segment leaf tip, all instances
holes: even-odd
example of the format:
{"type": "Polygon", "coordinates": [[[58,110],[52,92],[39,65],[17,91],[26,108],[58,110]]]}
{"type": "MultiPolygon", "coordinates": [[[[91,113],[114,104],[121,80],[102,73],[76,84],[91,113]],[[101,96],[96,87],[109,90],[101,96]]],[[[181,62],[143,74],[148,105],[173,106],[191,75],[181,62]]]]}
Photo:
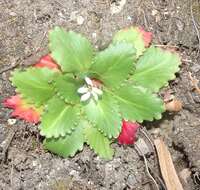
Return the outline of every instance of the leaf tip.
{"type": "Polygon", "coordinates": [[[17,118],[22,119],[28,122],[37,124],[38,123],[40,122],[40,116],[41,112],[38,108],[37,110],[33,105],[28,104],[21,98],[19,94],[12,96],[9,98],[5,99],[2,103],[3,106],[14,110],[13,111],[11,114],[12,117],[16,117],[17,118]]]}
{"type": "Polygon", "coordinates": [[[153,36],[154,35],[150,32],[146,32],[143,27],[138,27],[139,32],[142,34],[143,42],[144,40],[145,47],[149,47],[150,44],[152,40],[153,36]]]}
{"type": "Polygon", "coordinates": [[[138,129],[141,126],[138,123],[134,122],[127,121],[123,120],[122,123],[122,129],[120,134],[118,138],[118,142],[119,144],[130,145],[135,143],[136,136],[138,129]]]}

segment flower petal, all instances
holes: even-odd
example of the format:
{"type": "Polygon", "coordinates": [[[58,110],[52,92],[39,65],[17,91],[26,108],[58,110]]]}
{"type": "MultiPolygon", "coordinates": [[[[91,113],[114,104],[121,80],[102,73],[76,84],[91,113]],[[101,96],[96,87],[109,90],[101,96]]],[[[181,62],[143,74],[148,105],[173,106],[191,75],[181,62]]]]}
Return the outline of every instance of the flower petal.
{"type": "Polygon", "coordinates": [[[83,86],[84,87],[80,87],[77,91],[78,93],[83,94],[87,93],[89,89],[87,87],[83,86]]]}
{"type": "Polygon", "coordinates": [[[81,101],[86,101],[91,97],[91,93],[89,92],[87,92],[87,93],[81,96],[81,101]]]}
{"type": "Polygon", "coordinates": [[[96,94],[101,95],[103,94],[103,91],[98,88],[94,87],[93,86],[92,91],[94,91],[96,94]]]}
{"type": "Polygon", "coordinates": [[[85,77],[85,80],[88,85],[93,86],[92,80],[88,77],[85,77]]]}
{"type": "Polygon", "coordinates": [[[127,121],[123,120],[122,123],[122,129],[120,134],[118,138],[118,142],[119,144],[123,144],[127,145],[134,144],[137,132],[137,131],[140,126],[138,123],[134,122],[127,121]]]}
{"type": "Polygon", "coordinates": [[[96,101],[98,101],[98,96],[93,90],[91,93],[96,101]]]}

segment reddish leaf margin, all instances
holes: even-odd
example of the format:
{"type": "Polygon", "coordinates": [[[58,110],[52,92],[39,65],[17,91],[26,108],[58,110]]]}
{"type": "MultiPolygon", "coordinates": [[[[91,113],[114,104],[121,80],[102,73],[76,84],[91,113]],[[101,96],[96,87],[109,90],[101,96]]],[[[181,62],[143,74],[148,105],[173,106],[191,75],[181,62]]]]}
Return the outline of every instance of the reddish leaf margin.
{"type": "MultiPolygon", "coordinates": [[[[11,117],[14,117],[25,120],[25,121],[36,124],[40,122],[40,117],[42,110],[41,108],[35,108],[34,105],[27,104],[25,100],[22,98],[21,98],[20,94],[16,94],[15,96],[12,96],[4,100],[2,104],[3,104],[3,106],[14,110],[13,111],[11,114],[11,117]]],[[[59,66],[52,58],[50,54],[49,54],[42,56],[40,60],[34,65],[34,67],[41,68],[46,67],[46,68],[59,70],[59,66]]]]}

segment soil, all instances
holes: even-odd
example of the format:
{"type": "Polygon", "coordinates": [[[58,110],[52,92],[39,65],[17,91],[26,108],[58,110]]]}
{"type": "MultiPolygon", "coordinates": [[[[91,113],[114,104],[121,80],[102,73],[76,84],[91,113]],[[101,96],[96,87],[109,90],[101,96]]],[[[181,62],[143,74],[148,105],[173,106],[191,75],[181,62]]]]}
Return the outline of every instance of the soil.
{"type": "MultiPolygon", "coordinates": [[[[0,87],[1,101],[7,97],[14,94],[14,90],[9,81],[10,72],[16,67],[26,66],[35,62],[39,57],[47,52],[47,38],[48,30],[57,25],[79,32],[87,36],[97,49],[102,49],[107,46],[115,32],[121,28],[133,25],[143,26],[147,30],[154,33],[154,43],[162,47],[170,48],[175,47],[180,53],[182,57],[181,71],[177,75],[177,79],[169,83],[169,86],[163,92],[170,90],[176,98],[183,102],[183,109],[177,113],[166,113],[160,121],[144,124],[153,138],[161,137],[169,147],[178,175],[187,170],[190,174],[185,181],[181,178],[185,190],[200,190],[200,94],[194,91],[189,75],[189,71],[195,79],[200,79],[200,55],[199,51],[200,7],[199,1],[177,0],[62,0],[0,0],[0,87]]],[[[63,159],[43,150],[41,137],[39,136],[37,127],[18,120],[12,126],[9,121],[10,110],[1,107],[0,116],[0,189],[5,190],[40,190],[89,189],[106,190],[110,189],[117,190],[139,189],[144,190],[156,189],[148,175],[143,161],[134,147],[123,147],[116,144],[112,146],[117,150],[112,161],[104,161],[98,157],[87,147],[73,158],[63,159]]],[[[148,159],[151,165],[155,164],[155,157],[151,155],[148,159]]],[[[159,174],[157,166],[154,174],[159,174]]]]}

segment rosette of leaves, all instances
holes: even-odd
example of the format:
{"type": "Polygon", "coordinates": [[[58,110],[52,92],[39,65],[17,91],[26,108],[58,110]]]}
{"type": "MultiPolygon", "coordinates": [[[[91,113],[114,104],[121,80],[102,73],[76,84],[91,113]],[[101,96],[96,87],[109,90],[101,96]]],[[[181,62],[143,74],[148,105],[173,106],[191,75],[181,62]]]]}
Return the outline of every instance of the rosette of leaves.
{"type": "Polygon", "coordinates": [[[175,52],[168,51],[152,46],[148,47],[151,39],[151,35],[136,27],[133,27],[119,31],[114,37],[112,43],[105,49],[99,52],[94,49],[89,41],[83,36],[72,31],[67,32],[63,29],[59,27],[55,27],[49,34],[49,46],[50,54],[57,66],[51,65],[47,68],[40,65],[36,67],[30,67],[23,70],[15,70],[12,74],[11,80],[17,92],[28,104],[41,111],[41,122],[39,127],[41,135],[45,136],[44,147],[52,152],[64,157],[70,156],[74,156],[77,151],[82,150],[84,143],[88,144],[99,156],[107,159],[111,159],[114,152],[110,145],[113,139],[117,138],[121,132],[122,120],[136,121],[140,123],[144,120],[152,121],[154,119],[160,119],[164,108],[163,102],[156,94],[162,86],[167,85],[168,81],[175,78],[175,73],[179,70],[180,60],[179,56],[175,52]]]}

